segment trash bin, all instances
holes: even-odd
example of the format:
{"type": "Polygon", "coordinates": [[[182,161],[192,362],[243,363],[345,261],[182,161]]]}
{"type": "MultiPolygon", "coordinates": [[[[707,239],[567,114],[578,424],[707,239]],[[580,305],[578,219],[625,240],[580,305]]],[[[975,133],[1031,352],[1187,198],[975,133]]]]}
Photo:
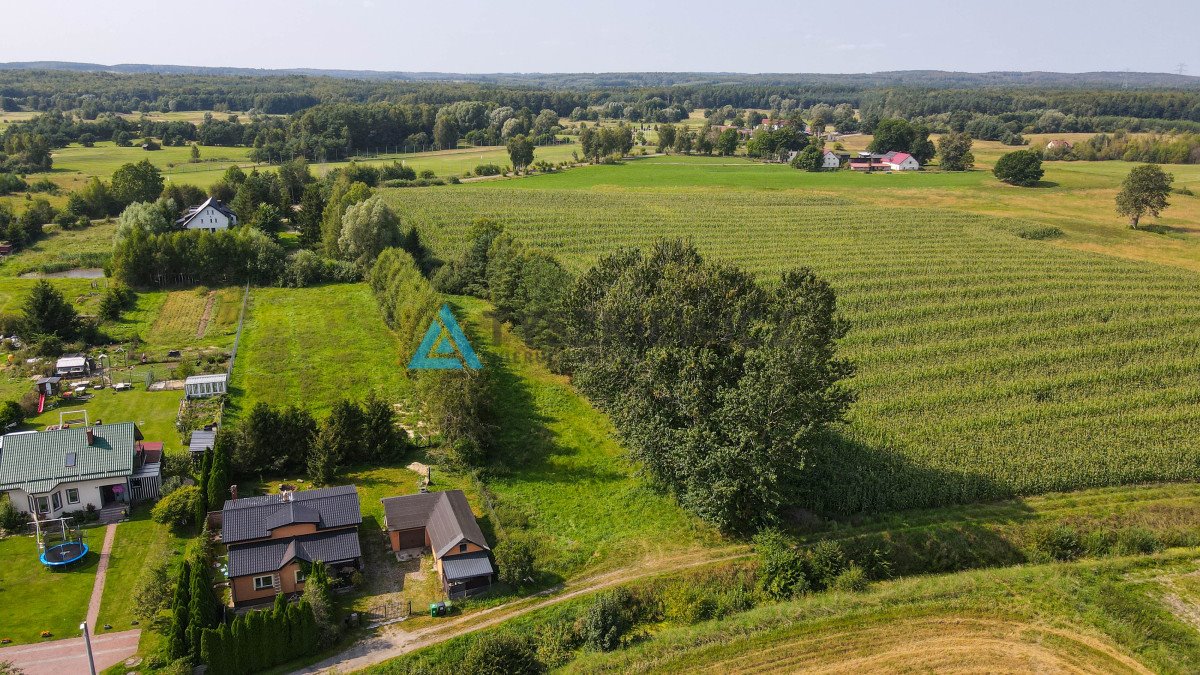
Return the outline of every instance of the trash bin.
{"type": "Polygon", "coordinates": [[[437,603],[430,603],[430,617],[438,617],[438,607],[437,603]]]}

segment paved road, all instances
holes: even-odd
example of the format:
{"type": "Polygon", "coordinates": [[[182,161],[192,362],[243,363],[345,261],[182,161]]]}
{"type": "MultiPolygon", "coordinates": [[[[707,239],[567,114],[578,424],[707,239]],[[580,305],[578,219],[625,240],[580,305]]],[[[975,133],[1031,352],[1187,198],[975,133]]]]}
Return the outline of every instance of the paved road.
{"type": "MultiPolygon", "coordinates": [[[[73,675],[88,672],[86,652],[82,637],[27,645],[23,645],[0,648],[0,661],[9,660],[27,675],[73,675]]],[[[95,636],[91,639],[97,673],[120,662],[136,653],[141,630],[130,630],[95,636]]]]}

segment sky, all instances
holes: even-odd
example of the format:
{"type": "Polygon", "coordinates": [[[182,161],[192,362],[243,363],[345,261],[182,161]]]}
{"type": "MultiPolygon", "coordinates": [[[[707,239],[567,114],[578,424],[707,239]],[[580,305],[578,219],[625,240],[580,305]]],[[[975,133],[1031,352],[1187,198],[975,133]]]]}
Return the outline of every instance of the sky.
{"type": "Polygon", "coordinates": [[[1200,75],[1199,3],[1195,0],[931,0],[820,2],[777,0],[773,3],[702,0],[554,0],[455,0],[451,2],[368,0],[120,0],[0,0],[0,62],[56,60],[109,64],[138,63],[265,68],[309,68],[480,73],[513,72],[694,71],[840,73],[927,69],[979,72],[997,70],[1177,72],[1183,63],[1187,74],[1200,75]]]}

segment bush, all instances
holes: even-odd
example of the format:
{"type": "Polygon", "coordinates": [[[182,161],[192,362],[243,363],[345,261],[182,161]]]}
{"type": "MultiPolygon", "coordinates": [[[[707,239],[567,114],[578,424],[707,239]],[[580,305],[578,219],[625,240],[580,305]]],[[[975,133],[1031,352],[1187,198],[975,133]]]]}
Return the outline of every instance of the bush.
{"type": "Polygon", "coordinates": [[[1044,562],[1058,561],[1062,562],[1076,560],[1084,553],[1084,546],[1076,529],[1068,525],[1060,524],[1033,528],[1030,533],[1031,558],[1037,561],[1044,562]]]}
{"type": "Polygon", "coordinates": [[[0,499],[0,528],[8,532],[17,532],[22,531],[25,526],[29,521],[28,515],[18,510],[11,502],[9,497],[5,496],[0,499]]]}
{"type": "Polygon", "coordinates": [[[42,178],[30,184],[28,188],[28,192],[39,193],[44,193],[53,195],[57,195],[60,190],[60,186],[47,178],[42,178]]]}
{"type": "Polygon", "coordinates": [[[630,602],[629,592],[621,587],[614,590],[601,593],[588,608],[580,621],[578,632],[586,646],[597,651],[610,651],[620,646],[621,639],[632,627],[632,621],[628,609],[630,602]]]}
{"type": "Polygon", "coordinates": [[[539,624],[534,631],[534,641],[537,659],[548,668],[557,668],[570,662],[574,657],[574,652],[580,645],[580,638],[572,622],[564,620],[556,620],[543,624],[539,624]]]}
{"type": "Polygon", "coordinates": [[[433,179],[436,177],[436,173],[430,169],[424,169],[419,174],[420,179],[433,179]]]}
{"type": "Polygon", "coordinates": [[[160,500],[153,508],[151,514],[152,519],[158,523],[176,525],[193,523],[199,500],[199,488],[194,485],[188,485],[174,491],[160,500]]]}
{"type": "Polygon", "coordinates": [[[683,625],[690,625],[715,617],[717,612],[717,602],[711,595],[702,588],[688,583],[677,583],[664,590],[661,597],[663,616],[666,620],[683,625]]]}
{"type": "Polygon", "coordinates": [[[8,400],[0,404],[0,429],[5,429],[20,424],[26,417],[25,411],[18,400],[8,400]]]}
{"type": "Polygon", "coordinates": [[[475,675],[520,675],[544,673],[545,668],[538,660],[534,646],[529,639],[508,631],[485,633],[474,640],[465,655],[461,664],[463,672],[475,675]]]}
{"type": "Polygon", "coordinates": [[[831,540],[826,540],[818,543],[808,551],[808,571],[813,587],[817,590],[828,588],[847,567],[845,554],[840,544],[831,540]]]}
{"type": "Polygon", "coordinates": [[[1113,551],[1114,555],[1145,555],[1154,553],[1162,550],[1163,545],[1153,532],[1141,527],[1127,527],[1116,533],[1113,551]]]}
{"type": "Polygon", "coordinates": [[[527,579],[531,579],[535,572],[535,548],[529,535],[522,533],[513,533],[500,541],[494,549],[495,560],[499,570],[499,577],[502,582],[518,588],[525,584],[527,579]]]}
{"type": "Polygon", "coordinates": [[[0,173],[0,195],[4,195],[10,193],[24,191],[28,189],[28,185],[20,176],[10,173],[0,173]]]}
{"type": "Polygon", "coordinates": [[[802,594],[810,589],[807,559],[796,547],[793,540],[777,530],[767,529],[759,532],[753,539],[755,550],[759,560],[758,589],[769,598],[783,600],[802,594]]]}
{"type": "Polygon", "coordinates": [[[488,176],[501,175],[502,171],[500,166],[493,164],[482,164],[475,167],[474,172],[476,176],[488,176]]]}
{"type": "Polygon", "coordinates": [[[1057,227],[1049,226],[1029,226],[1020,228],[1016,232],[1017,236],[1024,239],[1035,240],[1040,240],[1051,239],[1063,236],[1063,231],[1057,227]]]}
{"type": "Polygon", "coordinates": [[[846,592],[860,592],[866,589],[868,585],[868,579],[864,569],[854,564],[850,564],[835,578],[829,586],[830,589],[846,592]]]}

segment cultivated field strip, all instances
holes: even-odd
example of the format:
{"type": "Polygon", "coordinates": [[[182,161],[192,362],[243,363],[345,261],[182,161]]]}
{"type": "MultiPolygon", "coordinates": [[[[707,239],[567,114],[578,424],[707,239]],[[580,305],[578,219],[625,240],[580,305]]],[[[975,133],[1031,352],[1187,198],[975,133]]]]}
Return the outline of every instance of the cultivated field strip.
{"type": "Polygon", "coordinates": [[[707,254],[747,267],[769,281],[786,268],[808,264],[838,289],[840,306],[853,327],[842,348],[860,367],[852,386],[860,394],[846,429],[821,447],[813,459],[806,503],[821,510],[852,511],[923,506],[1142,481],[1200,479],[1200,279],[1193,273],[1079,252],[1015,236],[1019,222],[927,209],[880,209],[798,191],[701,191],[656,189],[508,190],[484,189],[388,191],[388,196],[443,257],[458,252],[466,227],[479,216],[498,220],[527,241],[550,250],[577,272],[617,246],[646,246],[661,237],[689,237],[707,254]]]}

